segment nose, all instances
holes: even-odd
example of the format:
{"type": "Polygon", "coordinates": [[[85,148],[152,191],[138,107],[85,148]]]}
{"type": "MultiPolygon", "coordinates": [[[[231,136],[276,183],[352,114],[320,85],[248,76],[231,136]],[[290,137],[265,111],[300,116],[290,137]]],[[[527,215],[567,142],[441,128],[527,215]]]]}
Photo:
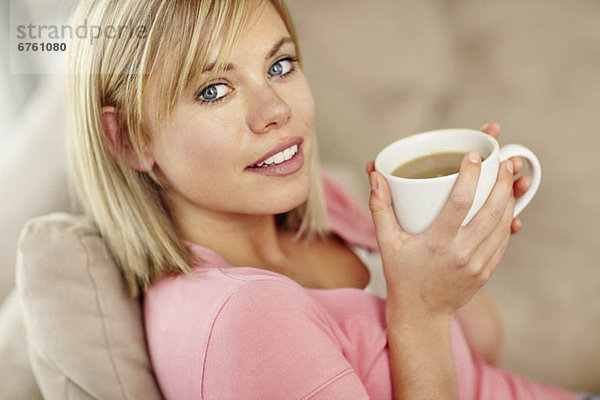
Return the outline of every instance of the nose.
{"type": "Polygon", "coordinates": [[[291,107],[276,91],[268,82],[264,85],[262,85],[253,92],[250,101],[251,106],[248,115],[248,124],[253,132],[258,133],[265,133],[272,129],[276,129],[286,125],[291,117],[291,107]]]}

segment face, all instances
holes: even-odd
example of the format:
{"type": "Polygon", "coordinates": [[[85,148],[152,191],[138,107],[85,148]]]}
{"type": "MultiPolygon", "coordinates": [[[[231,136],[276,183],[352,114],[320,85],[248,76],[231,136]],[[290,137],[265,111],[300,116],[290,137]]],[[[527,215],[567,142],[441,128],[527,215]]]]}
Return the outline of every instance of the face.
{"type": "Polygon", "coordinates": [[[150,119],[155,113],[155,88],[151,80],[148,86],[144,121],[152,139],[151,154],[157,174],[168,183],[167,197],[177,216],[193,210],[209,210],[232,213],[251,214],[275,214],[289,211],[303,203],[308,198],[310,163],[314,138],[314,102],[304,75],[295,61],[296,52],[294,43],[290,40],[275,48],[281,40],[290,36],[276,9],[269,3],[264,7],[259,8],[243,32],[229,62],[233,67],[213,82],[202,82],[197,86],[187,88],[179,103],[173,108],[168,125],[162,125],[162,135],[157,135],[159,121],[150,119]],[[302,137],[302,142],[295,157],[303,153],[304,162],[300,169],[289,175],[269,176],[248,168],[277,145],[293,137],[302,137]]]}

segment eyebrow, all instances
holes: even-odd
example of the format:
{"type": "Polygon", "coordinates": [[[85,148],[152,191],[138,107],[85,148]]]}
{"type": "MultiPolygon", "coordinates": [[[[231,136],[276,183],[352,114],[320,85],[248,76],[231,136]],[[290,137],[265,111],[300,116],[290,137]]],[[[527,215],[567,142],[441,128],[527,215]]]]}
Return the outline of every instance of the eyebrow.
{"type": "MultiPolygon", "coordinates": [[[[292,42],[293,44],[294,40],[290,37],[284,37],[279,40],[272,48],[268,53],[264,59],[268,59],[274,56],[284,44],[292,42]]],[[[215,66],[215,62],[208,64],[202,73],[204,74],[213,70],[215,66]]],[[[236,69],[235,65],[229,63],[225,65],[225,70],[228,71],[234,70],[236,69]]]]}

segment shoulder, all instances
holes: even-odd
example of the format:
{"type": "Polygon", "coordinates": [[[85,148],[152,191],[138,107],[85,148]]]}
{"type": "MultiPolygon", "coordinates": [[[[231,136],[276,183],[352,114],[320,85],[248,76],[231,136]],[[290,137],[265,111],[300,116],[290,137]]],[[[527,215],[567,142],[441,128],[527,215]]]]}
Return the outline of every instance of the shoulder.
{"type": "Polygon", "coordinates": [[[361,383],[343,353],[341,345],[334,332],[327,314],[312,304],[310,297],[303,293],[303,289],[272,280],[256,280],[240,286],[223,304],[213,322],[204,362],[202,394],[207,398],[235,399],[240,398],[306,398],[316,391],[327,390],[347,390],[351,387],[354,393],[364,393],[361,383]],[[235,378],[235,387],[227,383],[235,378]]]}
{"type": "Polygon", "coordinates": [[[257,277],[251,280],[247,280],[228,295],[215,316],[214,323],[217,329],[230,330],[244,330],[249,329],[253,331],[268,329],[272,324],[280,327],[305,329],[307,320],[313,321],[320,320],[319,329],[325,334],[329,335],[331,339],[336,340],[328,326],[326,312],[307,294],[305,289],[290,279],[273,277],[257,277]]]}
{"type": "MultiPolygon", "coordinates": [[[[278,299],[280,304],[293,305],[307,305],[311,299],[303,292],[302,287],[293,280],[270,271],[247,267],[206,268],[195,268],[188,274],[164,277],[151,286],[144,295],[144,313],[147,318],[146,324],[148,328],[153,328],[153,324],[160,324],[169,323],[172,327],[174,322],[182,322],[192,314],[202,314],[202,318],[212,315],[213,320],[225,305],[229,303],[231,298],[245,297],[245,303],[260,305],[260,301],[266,303],[270,300],[278,299]],[[178,311],[177,316],[173,316],[171,312],[175,307],[178,311]]],[[[262,304],[263,308],[269,304],[262,304]]]]}
{"type": "Polygon", "coordinates": [[[164,340],[174,339],[185,344],[184,338],[188,335],[198,338],[203,335],[206,339],[216,324],[223,326],[233,326],[237,329],[244,329],[245,324],[253,324],[258,318],[264,322],[277,321],[282,322],[289,318],[312,314],[326,319],[324,310],[306,293],[304,288],[289,278],[264,270],[248,267],[236,267],[234,268],[213,268],[206,270],[195,270],[190,274],[175,276],[162,279],[149,288],[144,295],[143,302],[146,329],[150,346],[161,347],[164,340]]]}
{"type": "Polygon", "coordinates": [[[234,399],[254,393],[252,398],[300,398],[339,374],[347,380],[352,367],[344,357],[326,312],[318,307],[300,286],[283,278],[255,275],[249,278],[237,273],[230,275],[223,271],[171,284],[169,298],[161,302],[154,291],[145,302],[146,325],[149,351],[157,378],[167,398],[211,398],[234,399]],[[230,383],[232,378],[237,382],[233,387],[230,383]]]}
{"type": "Polygon", "coordinates": [[[229,274],[226,269],[195,270],[190,274],[162,278],[147,290],[143,297],[144,319],[148,349],[156,376],[167,398],[194,398],[200,389],[192,378],[204,376],[204,365],[209,349],[222,346],[214,355],[224,361],[227,357],[216,356],[217,353],[229,354],[228,346],[236,347],[242,344],[242,336],[236,339],[234,335],[250,335],[262,326],[272,328],[276,318],[285,318],[286,310],[297,315],[300,309],[307,315],[306,301],[292,284],[276,277],[264,276],[254,270],[252,276],[245,276],[240,273],[245,267],[236,267],[241,271],[229,274]],[[228,341],[226,345],[218,342],[224,339],[228,341]]]}

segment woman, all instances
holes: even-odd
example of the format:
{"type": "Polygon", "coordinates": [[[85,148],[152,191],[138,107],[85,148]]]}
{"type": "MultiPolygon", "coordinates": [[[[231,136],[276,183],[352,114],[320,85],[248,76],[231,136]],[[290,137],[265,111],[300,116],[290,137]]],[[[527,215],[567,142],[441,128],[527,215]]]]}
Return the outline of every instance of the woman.
{"type": "MultiPolygon", "coordinates": [[[[511,233],[519,230],[521,221],[513,220],[513,177],[522,163],[517,158],[504,163],[489,201],[468,226],[459,227],[471,204],[479,170],[479,155],[470,153],[461,166],[460,177],[442,214],[426,232],[417,236],[404,233],[393,215],[388,185],[368,162],[372,185],[370,208],[374,225],[347,192],[320,170],[314,126],[314,102],[302,70],[295,32],[283,1],[172,1],[162,0],[109,2],[96,0],[80,4],[77,17],[109,32],[89,43],[81,40],[71,48],[69,85],[75,128],[70,138],[71,165],[81,202],[98,225],[134,296],[143,291],[146,331],[153,368],[166,399],[355,399],[420,399],[577,399],[576,395],[555,387],[531,382],[486,363],[497,358],[497,342],[477,342],[472,326],[483,313],[472,312],[484,302],[486,294],[475,295],[499,263],[511,233]],[[352,245],[381,253],[387,301],[364,291],[372,276],[352,250],[352,245]],[[126,22],[129,27],[123,36],[112,35],[126,22]]],[[[515,182],[514,194],[519,197],[529,188],[526,179],[515,182]]],[[[486,131],[497,137],[500,128],[491,124],[486,131]]]]}

